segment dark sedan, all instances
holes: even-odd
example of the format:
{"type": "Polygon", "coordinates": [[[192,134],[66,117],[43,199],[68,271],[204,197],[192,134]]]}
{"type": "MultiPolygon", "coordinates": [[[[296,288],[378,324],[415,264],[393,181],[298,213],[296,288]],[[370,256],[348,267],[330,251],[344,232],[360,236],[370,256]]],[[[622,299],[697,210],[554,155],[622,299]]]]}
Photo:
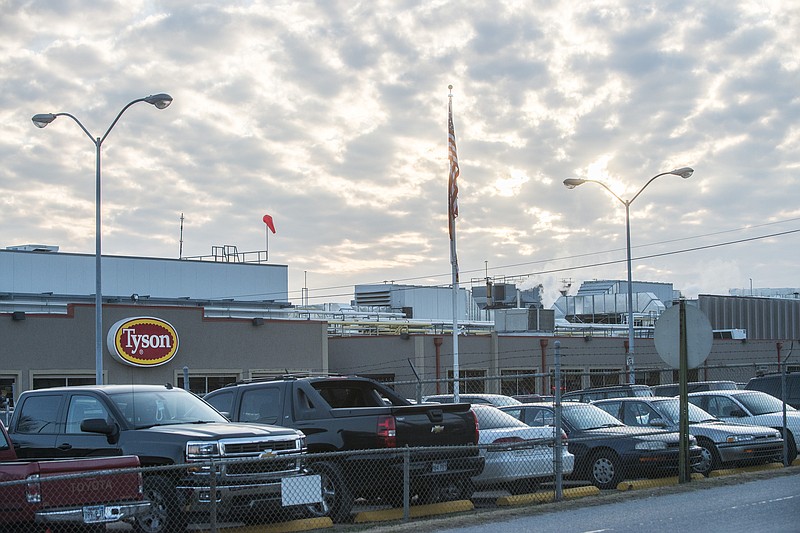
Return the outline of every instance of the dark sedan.
{"type": "MultiPolygon", "coordinates": [[[[693,466],[695,472],[708,476],[712,470],[727,466],[737,466],[741,464],[753,464],[780,461],[783,447],[783,440],[777,430],[768,427],[743,425],[727,423],[715,418],[695,405],[688,404],[687,408],[689,433],[696,437],[703,452],[703,460],[693,466]]],[[[592,403],[632,427],[657,427],[671,431],[680,431],[680,407],[678,398],[655,398],[623,398],[597,401],[592,403]]]]}
{"type": "MultiPolygon", "coordinates": [[[[676,475],[678,471],[679,453],[679,435],[675,432],[666,432],[653,429],[632,428],[623,424],[617,419],[594,405],[566,401],[562,406],[562,426],[568,437],[568,449],[575,457],[575,468],[571,477],[588,480],[600,489],[614,489],[625,477],[657,477],[663,475],[676,475]]],[[[554,407],[552,403],[533,403],[500,408],[531,426],[554,426],[554,407]]],[[[701,460],[701,450],[694,437],[690,437],[690,463],[694,464],[701,460]]]]}

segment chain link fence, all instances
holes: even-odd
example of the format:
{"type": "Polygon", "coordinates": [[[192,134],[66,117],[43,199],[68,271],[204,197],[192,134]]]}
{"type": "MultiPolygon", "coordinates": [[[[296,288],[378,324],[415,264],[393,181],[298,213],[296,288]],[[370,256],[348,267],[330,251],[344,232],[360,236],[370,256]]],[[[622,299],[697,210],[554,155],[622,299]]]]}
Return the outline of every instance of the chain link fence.
{"type": "MultiPolygon", "coordinates": [[[[507,376],[492,380],[466,377],[458,383],[460,401],[471,403],[479,425],[478,446],[390,448],[306,454],[300,460],[263,453],[259,459],[226,459],[136,469],[138,486],[128,489],[125,502],[113,500],[122,470],[13,479],[4,473],[0,481],[0,530],[67,532],[130,531],[157,533],[192,531],[222,531],[243,526],[262,527],[297,520],[309,521],[306,527],[328,527],[333,523],[409,520],[429,512],[444,513],[557,500],[577,494],[655,486],[722,474],[728,468],[791,462],[796,459],[800,420],[797,412],[788,407],[784,418],[782,401],[764,392],[735,388],[692,392],[685,407],[674,396],[630,396],[622,375],[605,397],[594,398],[593,402],[569,401],[569,386],[563,385],[564,400],[537,393],[527,385],[545,379],[557,382],[551,374],[522,374],[513,376],[514,389],[507,376]],[[681,413],[688,420],[688,437],[682,442],[680,429],[681,413]],[[515,392],[522,402],[499,392],[515,392]]],[[[395,391],[415,402],[452,402],[455,385],[452,380],[389,383],[395,391]]],[[[715,368],[712,381],[726,382],[723,368],[715,368]]],[[[730,367],[728,377],[736,378],[738,370],[730,367]]]]}

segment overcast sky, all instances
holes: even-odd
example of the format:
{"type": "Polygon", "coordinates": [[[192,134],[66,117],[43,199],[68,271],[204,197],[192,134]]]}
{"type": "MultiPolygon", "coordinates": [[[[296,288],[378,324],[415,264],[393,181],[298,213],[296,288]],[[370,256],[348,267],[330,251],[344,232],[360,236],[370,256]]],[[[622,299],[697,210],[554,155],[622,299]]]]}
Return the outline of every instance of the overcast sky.
{"type": "Polygon", "coordinates": [[[163,111],[142,102],[127,109],[102,145],[103,254],[177,258],[181,253],[185,257],[211,254],[213,246],[233,245],[241,252],[269,249],[269,261],[289,266],[289,298],[297,304],[306,278],[311,303],[350,301],[355,284],[389,281],[427,285],[450,284],[449,240],[447,229],[447,103],[450,84],[460,165],[457,245],[462,287],[486,275],[514,280],[522,288],[543,284],[546,306],[552,303],[565,279],[573,280],[572,294],[585,279],[625,279],[625,205],[594,182],[569,191],[561,182],[570,176],[604,181],[622,200],[629,200],[656,174],[689,165],[696,171],[689,180],[670,175],[655,179],[630,206],[634,280],[671,283],[686,296],[727,293],[730,288],[800,287],[800,3],[788,0],[644,1],[317,1],[263,2],[0,0],[0,236],[0,247],[33,243],[59,246],[61,252],[95,253],[95,145],[70,117],[60,117],[43,130],[32,126],[33,114],[67,112],[77,117],[93,137],[101,137],[127,102],[152,94],[168,92],[175,102],[163,111]],[[263,214],[272,215],[277,232],[267,237],[263,214]]]}

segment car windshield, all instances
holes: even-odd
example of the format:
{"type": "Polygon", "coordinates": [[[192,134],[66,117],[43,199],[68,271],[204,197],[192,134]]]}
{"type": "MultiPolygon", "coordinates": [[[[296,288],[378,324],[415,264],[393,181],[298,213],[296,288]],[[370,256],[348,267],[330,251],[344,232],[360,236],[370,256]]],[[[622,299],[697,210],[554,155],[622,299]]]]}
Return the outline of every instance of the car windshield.
{"type": "Polygon", "coordinates": [[[227,422],[227,419],[204,401],[191,393],[180,389],[165,389],[157,391],[135,391],[116,394],[111,396],[112,401],[119,407],[128,422],[136,428],[143,428],[162,425],[185,423],[196,423],[227,422]]]}
{"type": "Polygon", "coordinates": [[[594,429],[606,427],[622,426],[623,425],[619,420],[603,410],[593,405],[585,404],[570,404],[562,406],[562,416],[570,425],[576,429],[581,430],[594,429]]]}
{"type": "MultiPolygon", "coordinates": [[[[735,398],[740,402],[754,415],[759,415],[778,412],[782,412],[783,408],[783,404],[781,400],[763,392],[754,391],[735,395],[735,398]]],[[[796,411],[793,407],[786,405],[787,411],[796,411]]]]}
{"type": "MultiPolygon", "coordinates": [[[[678,398],[655,401],[654,406],[659,413],[673,423],[677,423],[680,419],[680,403],[678,398]]],[[[690,403],[688,405],[688,418],[690,424],[696,423],[716,421],[717,419],[702,409],[690,403]]]]}

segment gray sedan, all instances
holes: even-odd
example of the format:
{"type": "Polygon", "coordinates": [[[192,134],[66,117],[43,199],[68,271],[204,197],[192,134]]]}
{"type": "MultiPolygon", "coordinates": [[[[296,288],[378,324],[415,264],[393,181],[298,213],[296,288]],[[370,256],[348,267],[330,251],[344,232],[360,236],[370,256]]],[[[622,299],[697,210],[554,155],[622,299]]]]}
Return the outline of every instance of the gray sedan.
{"type": "MultiPolygon", "coordinates": [[[[698,445],[703,449],[703,460],[693,466],[694,471],[708,476],[710,472],[723,466],[781,461],[783,441],[779,432],[772,428],[759,426],[748,426],[723,422],[694,405],[688,404],[689,433],[696,437],[698,445]]],[[[593,404],[616,417],[627,425],[645,427],[660,427],[670,431],[679,431],[679,398],[621,398],[595,401],[593,404]]]]}

